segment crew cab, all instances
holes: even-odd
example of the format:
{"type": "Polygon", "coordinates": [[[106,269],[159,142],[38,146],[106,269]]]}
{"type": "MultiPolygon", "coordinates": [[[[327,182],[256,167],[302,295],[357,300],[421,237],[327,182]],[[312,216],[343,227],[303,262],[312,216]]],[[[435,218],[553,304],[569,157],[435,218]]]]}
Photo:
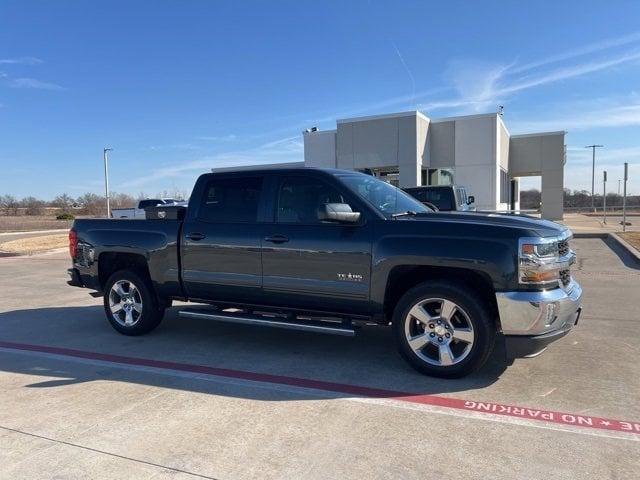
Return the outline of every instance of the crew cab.
{"type": "Polygon", "coordinates": [[[571,233],[565,226],[529,217],[457,212],[434,212],[396,187],[368,175],[351,171],[305,168],[256,168],[203,174],[197,181],[187,206],[157,206],[158,213],[144,220],[76,219],[70,233],[71,285],[90,288],[103,296],[105,315],[115,330],[126,335],[141,335],[156,328],[173,299],[201,304],[179,309],[180,317],[353,336],[360,325],[371,324],[391,326],[399,352],[418,372],[441,377],[460,377],[482,367],[498,340],[505,341],[509,357],[533,356],[570,331],[580,316],[582,290],[569,271],[576,258],[569,245],[571,233]]]}

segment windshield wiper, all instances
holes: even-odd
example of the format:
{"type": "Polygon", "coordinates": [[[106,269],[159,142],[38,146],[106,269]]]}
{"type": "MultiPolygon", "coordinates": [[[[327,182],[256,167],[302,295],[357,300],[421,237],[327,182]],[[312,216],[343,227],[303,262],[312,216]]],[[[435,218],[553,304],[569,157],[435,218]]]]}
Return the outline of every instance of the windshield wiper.
{"type": "Polygon", "coordinates": [[[395,213],[390,216],[393,218],[395,218],[403,216],[416,216],[417,214],[415,211],[409,210],[404,212],[395,213]]]}

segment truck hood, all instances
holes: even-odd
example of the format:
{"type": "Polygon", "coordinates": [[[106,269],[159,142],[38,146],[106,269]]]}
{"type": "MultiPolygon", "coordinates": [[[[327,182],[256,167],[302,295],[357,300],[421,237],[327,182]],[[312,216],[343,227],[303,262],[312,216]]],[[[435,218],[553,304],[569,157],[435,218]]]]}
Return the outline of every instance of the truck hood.
{"type": "Polygon", "coordinates": [[[491,213],[457,211],[455,212],[437,212],[420,214],[413,216],[408,216],[398,217],[397,220],[405,221],[428,222],[450,222],[458,224],[483,225],[508,228],[525,229],[533,231],[540,237],[545,237],[556,236],[566,231],[567,227],[563,225],[550,221],[526,215],[522,215],[491,213]]]}

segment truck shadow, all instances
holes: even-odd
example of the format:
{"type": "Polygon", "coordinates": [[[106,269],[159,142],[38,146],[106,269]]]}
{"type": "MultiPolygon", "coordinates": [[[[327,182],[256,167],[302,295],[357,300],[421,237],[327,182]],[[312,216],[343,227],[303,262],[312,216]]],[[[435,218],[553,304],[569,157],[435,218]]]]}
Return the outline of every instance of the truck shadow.
{"type": "Polygon", "coordinates": [[[47,377],[44,381],[27,384],[27,388],[56,388],[88,382],[108,380],[265,401],[306,400],[368,396],[348,387],[363,387],[382,391],[378,397],[395,396],[400,392],[412,395],[428,395],[469,391],[483,388],[495,382],[506,368],[503,345],[501,341],[486,365],[478,372],[462,379],[446,380],[423,376],[413,370],[399,357],[389,328],[372,326],[360,329],[354,338],[226,324],[200,319],[179,319],[177,306],[167,311],[164,321],[153,333],[139,337],[127,337],[116,333],[107,322],[101,306],[78,306],[18,310],[0,313],[0,342],[52,347],[165,362],[174,362],[191,366],[182,372],[151,370],[124,364],[108,364],[82,359],[30,352],[15,355],[13,350],[1,350],[0,371],[47,377]],[[302,387],[310,382],[329,382],[345,386],[347,392],[291,388],[276,381],[265,384],[248,384],[237,379],[247,379],[247,372],[298,379],[303,379],[302,387]],[[227,369],[233,372],[225,379],[207,375],[206,368],[227,369]],[[192,366],[203,366],[202,370],[190,371],[192,366]]]}

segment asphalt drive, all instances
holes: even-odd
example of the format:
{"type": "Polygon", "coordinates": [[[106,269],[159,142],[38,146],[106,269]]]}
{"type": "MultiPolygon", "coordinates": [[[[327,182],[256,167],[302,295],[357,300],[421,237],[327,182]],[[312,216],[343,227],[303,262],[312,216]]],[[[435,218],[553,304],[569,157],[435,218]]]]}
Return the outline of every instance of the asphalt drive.
{"type": "Polygon", "coordinates": [[[124,337],[113,331],[104,318],[100,300],[66,284],[67,254],[0,258],[0,363],[0,478],[205,478],[228,479],[261,478],[546,478],[638,478],[640,467],[640,431],[633,430],[640,420],[640,269],[624,252],[600,239],[577,239],[572,242],[580,260],[573,274],[584,288],[584,312],[576,329],[537,358],[517,360],[507,368],[500,348],[481,372],[461,380],[439,380],[415,374],[397,355],[387,327],[365,327],[353,338],[235,326],[177,318],[178,306],[172,308],[158,330],[144,337],[124,337]],[[467,410],[459,405],[498,405],[516,415],[467,410]],[[617,429],[591,428],[590,422],[618,425],[617,429]],[[553,412],[562,422],[542,421],[546,412],[553,412]]]}

